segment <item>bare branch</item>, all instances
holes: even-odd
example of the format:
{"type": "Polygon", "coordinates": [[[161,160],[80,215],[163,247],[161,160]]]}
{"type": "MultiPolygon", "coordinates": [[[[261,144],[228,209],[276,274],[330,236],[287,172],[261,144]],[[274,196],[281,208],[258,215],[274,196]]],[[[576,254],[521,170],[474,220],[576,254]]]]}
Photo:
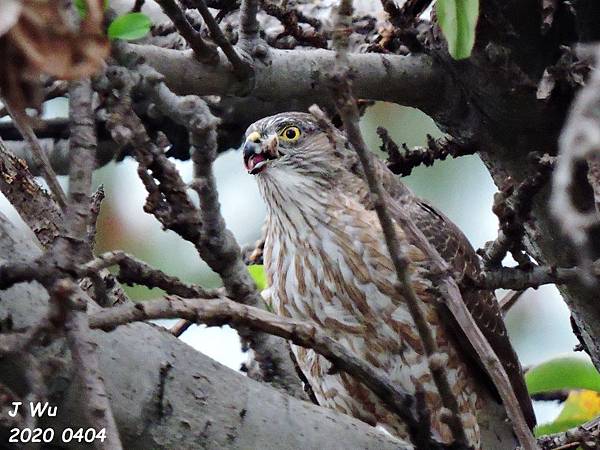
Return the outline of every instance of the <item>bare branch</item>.
{"type": "Polygon", "coordinates": [[[259,23],[257,19],[259,0],[242,0],[240,11],[240,40],[242,46],[248,48],[258,40],[259,27],[259,23]]]}
{"type": "MultiPolygon", "coordinates": [[[[95,441],[94,446],[99,449],[120,450],[122,447],[117,427],[111,409],[96,355],[96,345],[91,337],[88,325],[88,314],[84,311],[69,311],[65,325],[67,341],[70,349],[75,378],[82,386],[82,396],[81,401],[83,405],[84,415],[89,425],[93,427],[98,431],[103,429],[107,432],[105,442],[95,441]]],[[[76,292],[76,286],[68,280],[63,280],[56,283],[53,295],[57,297],[57,302],[66,303],[76,292]]],[[[80,298],[81,302],[85,305],[85,300],[80,298]]]]}
{"type": "Polygon", "coordinates": [[[94,118],[92,106],[92,90],[91,83],[89,79],[72,82],[69,89],[69,114],[71,135],[69,144],[70,156],[69,191],[69,205],[67,217],[71,233],[79,238],[86,236],[89,222],[90,204],[90,194],[92,179],[92,174],[95,167],[96,136],[94,118]]]}
{"type": "MultiPolygon", "coordinates": [[[[71,82],[69,90],[69,115],[71,124],[70,153],[69,198],[66,216],[66,224],[70,238],[60,238],[53,250],[53,255],[58,261],[65,260],[70,264],[91,256],[91,248],[86,240],[90,213],[90,196],[92,175],[95,165],[96,137],[92,101],[93,93],[90,78],[71,82]]],[[[95,441],[96,448],[104,448],[120,450],[122,446],[98,363],[95,344],[91,338],[88,323],[88,316],[85,310],[86,300],[73,281],[64,278],[52,284],[51,297],[56,313],[63,315],[67,340],[70,350],[76,377],[83,387],[81,401],[85,417],[89,425],[98,430],[106,430],[106,442],[95,441]],[[84,310],[78,310],[78,302],[84,306],[84,310]]]]}
{"type": "Polygon", "coordinates": [[[498,238],[494,241],[487,244],[484,250],[479,251],[483,258],[484,264],[487,268],[499,267],[507,252],[511,251],[515,260],[519,260],[523,245],[523,237],[525,233],[524,223],[528,220],[533,206],[534,197],[543,187],[550,176],[554,159],[546,155],[540,158],[535,155],[531,155],[538,160],[537,171],[517,186],[510,186],[495,195],[493,210],[498,217],[500,226],[498,238]]]}
{"type": "Polygon", "coordinates": [[[198,10],[204,20],[206,25],[210,32],[214,42],[220,47],[232,66],[235,75],[240,79],[246,79],[252,74],[252,66],[247,62],[243,60],[233,46],[225,36],[217,22],[210,12],[204,1],[205,0],[187,0],[187,2],[198,10]]]}
{"type": "Polygon", "coordinates": [[[115,265],[119,265],[119,272],[116,277],[121,283],[130,284],[140,284],[152,288],[159,288],[170,294],[177,295],[186,298],[194,297],[215,298],[220,295],[219,290],[206,290],[200,286],[185,283],[175,277],[168,275],[161,271],[121,251],[116,251],[103,254],[98,256],[93,260],[80,267],[82,274],[87,274],[96,273],[102,269],[115,265]]]}
{"type": "Polygon", "coordinates": [[[581,446],[589,449],[597,448],[597,445],[600,440],[600,417],[584,424],[561,433],[554,434],[538,438],[538,443],[541,450],[573,450],[581,446]]]}
{"type": "MultiPolygon", "coordinates": [[[[581,268],[577,267],[567,268],[558,268],[550,266],[535,266],[531,268],[511,268],[503,267],[496,269],[482,272],[479,279],[475,281],[476,286],[485,289],[493,290],[496,289],[512,289],[518,291],[529,288],[536,288],[545,284],[566,284],[575,280],[581,277],[581,268]]],[[[597,278],[600,274],[596,264],[594,264],[593,275],[597,278]]]]}
{"type": "Polygon", "coordinates": [[[452,413],[447,422],[457,444],[462,448],[469,448],[457,401],[450,386],[444,367],[434,362],[439,349],[420,306],[420,301],[413,287],[409,270],[410,262],[399,238],[394,223],[385,203],[384,192],[380,182],[377,178],[365,143],[358,124],[360,116],[356,102],[351,91],[347,52],[347,32],[352,14],[352,0],[342,0],[339,7],[334,30],[334,45],[336,49],[336,58],[335,71],[332,75],[332,80],[335,85],[336,105],[344,126],[345,134],[358,156],[374,201],[374,208],[377,214],[389,253],[396,272],[397,279],[396,288],[408,306],[409,312],[422,342],[432,376],[441,398],[443,405],[452,413]]]}
{"type": "MultiPolygon", "coordinates": [[[[268,56],[268,64],[255,64],[253,83],[242,82],[235,77],[224,54],[217,66],[202,65],[188,53],[146,45],[124,44],[125,50],[141,57],[165,77],[166,84],[177,94],[212,95],[250,95],[257,98],[268,98],[272,101],[281,100],[289,101],[290,93],[304,101],[307,107],[329,97],[326,72],[321,69],[333,66],[335,54],[328,50],[309,50],[297,49],[292,52],[270,48],[268,56]],[[193,73],[194,77],[182,77],[181,73],[193,73]]],[[[430,93],[442,89],[446,72],[437,70],[433,59],[426,55],[397,56],[367,53],[348,55],[350,69],[353,74],[353,91],[357,97],[408,104],[428,112],[438,110],[444,106],[430,93]]]]}
{"type": "Polygon", "coordinates": [[[49,247],[55,240],[63,228],[63,214],[54,201],[37,183],[24,162],[11,154],[0,138],[0,190],[16,209],[21,217],[28,225],[35,234],[40,242],[45,247],[49,247]]]}
{"type": "Polygon", "coordinates": [[[190,320],[185,319],[181,319],[172,327],[171,327],[169,331],[176,337],[180,337],[190,326],[194,324],[194,322],[190,320]]]}
{"type": "Polygon", "coordinates": [[[163,299],[146,301],[142,303],[118,306],[95,313],[90,316],[90,327],[109,330],[121,325],[139,321],[170,318],[185,318],[191,321],[212,326],[220,326],[224,324],[232,324],[275,335],[292,341],[294,344],[313,349],[318,353],[330,360],[338,370],[345,371],[366,385],[395,413],[407,421],[408,426],[417,426],[410,411],[412,404],[412,395],[401,391],[384,376],[369,364],[361,360],[326,334],[317,326],[281,317],[263,310],[235,302],[226,298],[214,299],[183,299],[170,296],[163,299]]]}
{"type": "Polygon", "coordinates": [[[387,167],[394,173],[403,176],[408,176],[414,168],[420,165],[432,166],[435,161],[440,160],[444,160],[449,156],[455,157],[470,155],[476,153],[477,149],[471,146],[465,145],[460,145],[451,138],[447,137],[436,139],[429,135],[427,137],[427,146],[410,149],[403,143],[403,155],[400,151],[398,146],[390,137],[387,130],[382,127],[377,127],[377,133],[382,141],[380,149],[388,154],[387,167]]]}
{"type": "Polygon", "coordinates": [[[195,56],[200,62],[211,65],[217,64],[219,61],[218,51],[214,45],[206,42],[201,37],[200,33],[195,30],[190,23],[183,12],[174,0],[155,0],[161,7],[164,12],[171,20],[181,35],[193,50],[195,56]]]}
{"type": "Polygon", "coordinates": [[[526,290],[512,290],[506,294],[498,301],[500,310],[505,315],[519,299],[526,290]]]}
{"type": "Polygon", "coordinates": [[[67,202],[66,196],[57,179],[56,174],[50,163],[46,154],[42,148],[33,130],[28,122],[28,118],[21,113],[15,111],[7,104],[6,106],[10,113],[15,125],[23,137],[29,144],[31,150],[40,165],[44,178],[48,185],[55,199],[61,208],[65,209],[67,202]]]}

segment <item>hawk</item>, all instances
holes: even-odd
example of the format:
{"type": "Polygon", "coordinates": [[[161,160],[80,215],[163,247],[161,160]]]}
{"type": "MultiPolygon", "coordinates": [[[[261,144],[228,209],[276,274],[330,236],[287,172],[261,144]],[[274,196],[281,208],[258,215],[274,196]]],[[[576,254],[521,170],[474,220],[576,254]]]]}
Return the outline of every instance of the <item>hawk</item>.
{"type": "MultiPolygon", "coordinates": [[[[246,170],[254,175],[267,206],[266,234],[263,254],[273,307],[278,315],[315,323],[406,391],[414,394],[416,381],[422,386],[431,416],[431,427],[434,437],[442,443],[451,443],[452,435],[444,421],[442,403],[429,370],[421,341],[404,300],[394,286],[396,276],[357,156],[340,131],[322,128],[314,117],[307,113],[287,112],[259,120],[247,129],[243,153],[246,170]]],[[[426,256],[410,241],[398,224],[397,233],[407,250],[413,287],[442,354],[447,358],[447,375],[458,404],[469,442],[475,448],[481,447],[480,418],[497,394],[470,346],[450,317],[440,309],[426,256]]],[[[292,346],[292,350],[319,403],[360,419],[373,425],[378,424],[400,438],[408,439],[404,424],[394,415],[363,385],[346,374],[334,371],[327,360],[310,349],[292,346]]],[[[459,277],[475,277],[480,270],[478,258],[464,235],[445,215],[412,194],[387,168],[382,161],[373,156],[373,163],[386,192],[390,212],[406,211],[459,277]]],[[[494,293],[463,288],[463,300],[504,366],[529,424],[533,427],[535,418],[517,357],[509,341],[494,293]]]]}

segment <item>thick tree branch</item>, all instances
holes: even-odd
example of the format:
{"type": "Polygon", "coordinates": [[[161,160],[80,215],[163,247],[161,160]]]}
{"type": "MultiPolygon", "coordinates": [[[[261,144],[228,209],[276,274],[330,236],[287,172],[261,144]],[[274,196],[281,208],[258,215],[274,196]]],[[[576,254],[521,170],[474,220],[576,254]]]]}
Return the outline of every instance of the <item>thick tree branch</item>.
{"type": "MultiPolygon", "coordinates": [[[[327,70],[333,66],[335,53],[328,50],[306,50],[296,49],[292,51],[271,49],[265,60],[255,60],[253,81],[240,82],[235,76],[226,57],[222,55],[219,65],[213,67],[201,64],[188,52],[164,49],[154,46],[126,44],[126,51],[143,57],[147,63],[164,75],[166,84],[178,94],[211,95],[250,95],[260,99],[268,99],[272,102],[281,99],[289,100],[290,95],[303,100],[307,107],[328,97],[327,70]],[[181,77],[182,72],[192,76],[181,77]]],[[[433,59],[425,55],[402,56],[374,54],[349,54],[349,69],[353,76],[353,91],[357,98],[388,101],[415,106],[427,111],[438,110],[444,106],[438,97],[430,93],[444,91],[445,72],[437,70],[433,59]]]]}

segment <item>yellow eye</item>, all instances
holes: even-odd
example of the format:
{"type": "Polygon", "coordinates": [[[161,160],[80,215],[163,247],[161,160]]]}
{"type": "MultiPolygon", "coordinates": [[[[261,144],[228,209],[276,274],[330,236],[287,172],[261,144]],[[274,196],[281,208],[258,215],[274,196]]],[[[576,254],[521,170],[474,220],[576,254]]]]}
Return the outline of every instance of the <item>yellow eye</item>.
{"type": "Polygon", "coordinates": [[[301,132],[299,128],[295,126],[287,126],[279,132],[279,137],[284,141],[290,142],[294,142],[298,140],[301,134],[301,132]]]}

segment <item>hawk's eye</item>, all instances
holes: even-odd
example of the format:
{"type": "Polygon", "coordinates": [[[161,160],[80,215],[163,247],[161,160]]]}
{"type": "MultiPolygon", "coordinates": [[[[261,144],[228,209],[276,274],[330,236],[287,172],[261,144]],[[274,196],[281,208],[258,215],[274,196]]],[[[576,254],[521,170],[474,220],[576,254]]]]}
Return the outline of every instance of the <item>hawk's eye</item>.
{"type": "Polygon", "coordinates": [[[287,126],[279,132],[279,136],[283,141],[290,142],[296,142],[299,138],[301,134],[301,132],[299,128],[295,126],[287,126]]]}

